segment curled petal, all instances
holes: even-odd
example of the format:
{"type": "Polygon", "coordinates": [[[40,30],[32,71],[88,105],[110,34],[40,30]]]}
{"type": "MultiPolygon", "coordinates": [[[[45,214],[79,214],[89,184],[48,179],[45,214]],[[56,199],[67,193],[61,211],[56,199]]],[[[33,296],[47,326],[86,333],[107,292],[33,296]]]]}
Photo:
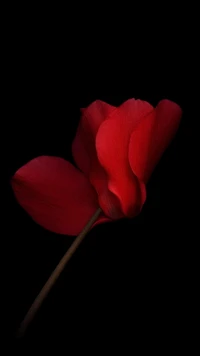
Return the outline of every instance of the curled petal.
{"type": "MultiPolygon", "coordinates": [[[[35,221],[42,226],[47,229],[60,234],[76,235],[80,232],[98,208],[98,202],[96,193],[86,177],[70,163],[61,158],[42,156],[32,160],[19,169],[12,178],[11,182],[16,198],[20,204],[35,221]]],[[[105,221],[105,217],[99,217],[98,223],[105,221]]]]}
{"type": "Polygon", "coordinates": [[[181,108],[176,104],[168,100],[161,100],[157,106],[153,114],[146,117],[140,123],[132,133],[130,140],[129,147],[129,160],[131,168],[135,175],[142,181],[146,183],[160,158],[163,153],[169,144],[175,134],[177,130],[179,125],[182,112],[181,108]]]}
{"type": "Polygon", "coordinates": [[[132,99],[127,101],[111,114],[108,120],[104,121],[100,127],[96,139],[96,146],[98,158],[101,164],[105,170],[108,176],[108,187],[111,192],[117,196],[121,204],[122,210],[125,216],[131,217],[135,215],[140,211],[145,199],[146,195],[145,187],[143,183],[139,181],[132,171],[129,164],[128,153],[129,142],[131,134],[135,128],[143,119],[145,117],[152,114],[153,110],[152,106],[146,102],[139,100],[132,99]]]}

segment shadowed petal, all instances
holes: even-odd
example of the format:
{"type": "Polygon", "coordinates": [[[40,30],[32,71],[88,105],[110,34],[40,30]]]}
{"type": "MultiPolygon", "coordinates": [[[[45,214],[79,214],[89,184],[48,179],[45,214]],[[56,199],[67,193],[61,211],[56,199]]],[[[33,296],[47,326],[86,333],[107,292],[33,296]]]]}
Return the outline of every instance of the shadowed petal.
{"type": "Polygon", "coordinates": [[[72,150],[73,156],[77,165],[84,173],[89,179],[93,186],[94,186],[99,198],[99,203],[103,210],[105,214],[113,219],[124,217],[121,211],[120,203],[117,197],[113,193],[108,190],[107,181],[108,183],[107,175],[105,171],[99,162],[96,151],[95,142],[97,133],[102,123],[110,117],[116,108],[110,105],[99,100],[97,100],[91,104],[88,108],[82,110],[82,115],[74,142],[73,141],[72,150]]]}
{"type": "Polygon", "coordinates": [[[81,109],[82,114],[81,119],[79,123],[75,138],[72,144],[72,153],[77,166],[78,166],[87,176],[90,170],[90,164],[93,164],[94,158],[96,155],[95,146],[94,144],[96,135],[100,125],[110,114],[110,113],[116,108],[100,100],[96,100],[90,105],[86,108],[81,109]]]}

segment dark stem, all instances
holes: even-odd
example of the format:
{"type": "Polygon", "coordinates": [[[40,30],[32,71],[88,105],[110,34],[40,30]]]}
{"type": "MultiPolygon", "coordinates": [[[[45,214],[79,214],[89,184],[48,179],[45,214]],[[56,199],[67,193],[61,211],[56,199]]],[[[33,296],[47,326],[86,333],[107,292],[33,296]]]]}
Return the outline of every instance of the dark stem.
{"type": "Polygon", "coordinates": [[[81,243],[89,231],[92,226],[99,216],[102,211],[100,208],[99,208],[92,217],[83,229],[81,233],[78,235],[70,247],[62,258],[53,272],[34,301],[24,318],[19,328],[17,333],[17,337],[22,337],[24,334],[29,325],[35,316],[41,305],[60,275],[64,268],[75,252],[78,247],[81,243]]]}

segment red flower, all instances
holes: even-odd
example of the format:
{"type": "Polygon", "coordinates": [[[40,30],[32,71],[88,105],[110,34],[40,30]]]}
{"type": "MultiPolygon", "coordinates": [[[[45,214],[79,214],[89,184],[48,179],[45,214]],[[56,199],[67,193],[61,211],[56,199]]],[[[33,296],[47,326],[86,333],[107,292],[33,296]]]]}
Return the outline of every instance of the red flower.
{"type": "Polygon", "coordinates": [[[100,205],[104,214],[98,219],[97,223],[125,217],[133,217],[140,212],[146,198],[146,191],[145,186],[155,166],[176,132],[179,124],[182,112],[178,105],[168,100],[161,100],[155,109],[149,103],[140,100],[130,99],[117,108],[98,100],[94,102],[87,108],[82,110],[82,115],[72,147],[72,152],[76,163],[81,172],[70,163],[60,158],[43,156],[34,159],[18,170],[12,179],[12,185],[16,198],[24,209],[31,215],[33,219],[44,227],[58,233],[77,235],[100,205]]]}

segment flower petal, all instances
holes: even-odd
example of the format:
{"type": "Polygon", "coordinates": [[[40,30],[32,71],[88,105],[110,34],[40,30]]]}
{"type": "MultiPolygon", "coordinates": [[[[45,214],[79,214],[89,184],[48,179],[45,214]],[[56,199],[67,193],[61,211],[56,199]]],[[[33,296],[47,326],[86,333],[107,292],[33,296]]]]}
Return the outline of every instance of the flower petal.
{"type": "Polygon", "coordinates": [[[121,203],[123,212],[126,216],[131,217],[137,214],[141,208],[146,196],[144,184],[138,181],[137,177],[133,173],[130,167],[128,157],[128,147],[131,134],[135,128],[144,117],[151,114],[153,111],[153,107],[146,102],[139,100],[131,99],[124,103],[111,114],[110,118],[102,123],[97,134],[96,141],[96,146],[98,158],[108,175],[109,182],[108,187],[111,192],[117,196],[121,203]]]}
{"type": "Polygon", "coordinates": [[[141,122],[133,132],[131,136],[129,147],[129,160],[131,168],[135,175],[141,180],[146,183],[160,158],[178,129],[182,112],[181,108],[175,103],[165,99],[165,100],[160,101],[155,110],[154,114],[148,116],[143,120],[141,122]]]}
{"type": "MultiPolygon", "coordinates": [[[[11,183],[16,197],[21,206],[28,212],[35,221],[47,229],[60,234],[76,235],[80,232],[98,208],[98,202],[96,193],[86,177],[70,163],[61,158],[42,156],[32,160],[18,170],[12,178],[11,183]]],[[[105,216],[98,219],[99,223],[105,221],[105,216]]]]}
{"type": "Polygon", "coordinates": [[[93,161],[96,156],[95,147],[94,143],[95,141],[96,134],[101,124],[111,113],[114,109],[116,108],[100,100],[96,100],[90,105],[88,107],[81,110],[82,116],[80,121],[78,127],[75,138],[72,144],[72,153],[77,166],[88,176],[90,168],[91,160],[93,161]]]}
{"type": "Polygon", "coordinates": [[[95,142],[96,136],[100,126],[115,110],[116,108],[108,104],[98,100],[91,104],[88,108],[82,110],[82,115],[74,142],[73,141],[72,150],[73,156],[77,165],[84,173],[87,176],[97,192],[99,199],[99,203],[103,210],[105,214],[113,219],[119,218],[123,216],[121,209],[120,204],[116,196],[108,190],[107,181],[107,176],[105,171],[99,162],[96,151],[95,142]]]}

